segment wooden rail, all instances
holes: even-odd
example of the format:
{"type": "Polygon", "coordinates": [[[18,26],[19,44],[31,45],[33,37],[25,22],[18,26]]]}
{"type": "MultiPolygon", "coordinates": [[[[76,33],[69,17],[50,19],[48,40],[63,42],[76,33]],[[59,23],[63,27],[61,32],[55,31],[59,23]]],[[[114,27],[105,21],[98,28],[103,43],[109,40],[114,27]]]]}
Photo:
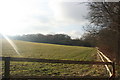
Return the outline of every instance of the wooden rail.
{"type": "Polygon", "coordinates": [[[115,72],[114,69],[115,71],[114,67],[114,63],[112,62],[101,62],[87,61],[80,61],[66,60],[60,60],[46,59],[42,59],[28,58],[22,58],[8,57],[0,57],[0,61],[1,60],[5,61],[5,68],[4,73],[4,77],[8,79],[10,78],[10,61],[14,61],[23,62],[37,62],[50,63],[57,63],[70,64],[89,64],[102,65],[111,65],[113,69],[113,72],[115,72]]]}
{"type": "Polygon", "coordinates": [[[112,68],[113,69],[111,73],[110,68],[108,67],[108,65],[105,65],[105,67],[108,72],[110,76],[110,77],[115,77],[116,72],[115,72],[115,63],[114,63],[100,51],[98,47],[96,47],[97,48],[97,52],[102,61],[105,62],[105,60],[106,60],[107,62],[112,62],[113,64],[112,65],[113,68],[112,68]],[[106,59],[104,60],[104,59],[106,59]]]}
{"type": "MultiPolygon", "coordinates": [[[[107,65],[105,65],[105,67],[109,74],[109,76],[112,76],[112,73],[107,65]]],[[[102,55],[98,52],[98,54],[102,61],[105,62],[105,60],[104,60],[102,55]]]]}

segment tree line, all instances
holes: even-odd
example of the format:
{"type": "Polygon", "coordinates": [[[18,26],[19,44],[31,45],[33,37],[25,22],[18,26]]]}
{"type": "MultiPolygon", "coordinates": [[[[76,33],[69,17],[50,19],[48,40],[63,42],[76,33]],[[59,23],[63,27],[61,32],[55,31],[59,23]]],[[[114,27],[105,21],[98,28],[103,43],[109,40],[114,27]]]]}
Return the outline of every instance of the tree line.
{"type": "Polygon", "coordinates": [[[69,36],[65,34],[53,34],[55,35],[49,34],[45,35],[41,34],[37,33],[39,34],[28,34],[20,36],[15,36],[11,37],[12,39],[19,40],[28,41],[32,42],[45,43],[56,44],[65,45],[80,46],[90,47],[94,47],[95,46],[88,41],[82,38],[78,39],[73,39],[69,36]]]}

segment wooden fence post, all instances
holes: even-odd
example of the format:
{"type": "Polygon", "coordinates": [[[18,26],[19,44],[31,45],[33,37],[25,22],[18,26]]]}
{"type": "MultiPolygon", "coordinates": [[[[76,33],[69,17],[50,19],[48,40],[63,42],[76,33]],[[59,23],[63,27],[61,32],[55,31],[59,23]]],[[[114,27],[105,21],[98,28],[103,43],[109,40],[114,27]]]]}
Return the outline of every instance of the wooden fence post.
{"type": "Polygon", "coordinates": [[[113,73],[112,74],[112,78],[115,78],[116,74],[115,69],[115,62],[112,63],[112,67],[113,73]]]}
{"type": "Polygon", "coordinates": [[[10,57],[6,57],[5,60],[5,68],[4,73],[4,77],[8,79],[10,78],[10,57]]]}

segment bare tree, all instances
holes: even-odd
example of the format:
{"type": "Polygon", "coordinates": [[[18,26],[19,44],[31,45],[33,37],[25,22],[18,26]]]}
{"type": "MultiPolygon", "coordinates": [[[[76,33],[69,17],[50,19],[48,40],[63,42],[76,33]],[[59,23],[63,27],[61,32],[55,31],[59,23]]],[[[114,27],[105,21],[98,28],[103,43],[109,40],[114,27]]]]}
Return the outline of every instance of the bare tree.
{"type": "MultiPolygon", "coordinates": [[[[118,64],[120,61],[120,57],[119,59],[120,55],[120,50],[119,52],[120,46],[120,20],[119,22],[120,16],[120,2],[93,2],[88,4],[90,10],[88,18],[90,20],[91,24],[96,26],[97,30],[99,27],[99,30],[104,29],[108,29],[106,30],[112,31],[116,33],[117,33],[117,44],[116,48],[117,46],[116,59],[118,64]]],[[[110,37],[113,39],[114,39],[114,37],[110,37]]],[[[102,36],[105,36],[103,33],[102,36]]],[[[114,35],[116,35],[115,33],[114,35]]]]}

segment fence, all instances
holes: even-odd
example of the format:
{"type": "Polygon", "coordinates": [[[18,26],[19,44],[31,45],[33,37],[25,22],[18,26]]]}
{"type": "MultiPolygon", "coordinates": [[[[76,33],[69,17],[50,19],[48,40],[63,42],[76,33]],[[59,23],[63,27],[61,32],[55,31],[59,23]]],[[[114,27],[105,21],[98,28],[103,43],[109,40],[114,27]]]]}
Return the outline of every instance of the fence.
{"type": "MultiPolygon", "coordinates": [[[[2,78],[9,80],[7,79],[14,78],[10,76],[10,61],[26,62],[36,62],[51,63],[56,63],[71,64],[86,64],[101,65],[111,65],[112,67],[112,77],[109,78],[114,78],[115,76],[115,66],[114,62],[101,62],[87,61],[80,61],[66,60],[60,60],[46,59],[42,59],[28,58],[22,58],[8,57],[0,57],[0,60],[3,60],[5,63],[4,77],[2,78]]],[[[24,76],[21,78],[34,78],[35,79],[36,78],[37,80],[38,77],[25,77],[24,76]]],[[[52,78],[52,79],[56,77],[54,77],[40,77],[38,78],[43,78],[41,79],[46,78],[52,78]]],[[[61,77],[57,77],[58,78],[63,78],[61,77]]],[[[76,77],[79,78],[81,77],[76,77]]],[[[84,78],[83,76],[82,78],[84,78]]],[[[74,78],[75,80],[75,77],[74,78]]]]}
{"type": "MultiPolygon", "coordinates": [[[[98,48],[97,47],[97,52],[99,57],[100,57],[103,62],[107,61],[108,62],[112,62],[109,58],[104,55],[101,51],[100,52],[98,48]]],[[[105,65],[105,67],[108,72],[110,77],[113,76],[111,70],[110,72],[110,68],[107,66],[109,65],[105,65]]],[[[114,71],[114,73],[115,73],[115,72],[114,71]]]]}

